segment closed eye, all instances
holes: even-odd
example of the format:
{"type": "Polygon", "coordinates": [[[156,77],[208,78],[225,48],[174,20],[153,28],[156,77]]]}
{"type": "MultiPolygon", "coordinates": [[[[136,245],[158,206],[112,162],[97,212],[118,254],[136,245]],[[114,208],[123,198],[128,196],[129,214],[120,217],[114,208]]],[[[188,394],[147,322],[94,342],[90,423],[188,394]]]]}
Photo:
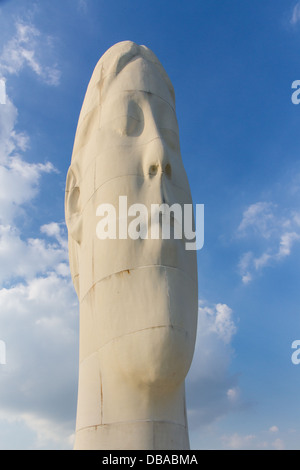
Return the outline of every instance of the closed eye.
{"type": "Polygon", "coordinates": [[[136,137],[140,135],[143,131],[144,125],[142,121],[138,118],[134,116],[128,115],[127,118],[125,133],[128,136],[132,136],[136,137]]]}

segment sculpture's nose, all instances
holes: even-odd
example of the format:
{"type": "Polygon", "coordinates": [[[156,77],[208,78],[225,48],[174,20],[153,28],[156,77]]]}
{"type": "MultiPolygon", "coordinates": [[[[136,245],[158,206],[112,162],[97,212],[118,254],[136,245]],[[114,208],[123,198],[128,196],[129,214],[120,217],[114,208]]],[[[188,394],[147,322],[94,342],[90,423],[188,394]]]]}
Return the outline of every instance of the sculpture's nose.
{"type": "Polygon", "coordinates": [[[162,137],[158,131],[156,137],[150,142],[148,152],[148,157],[149,175],[154,176],[159,175],[161,178],[164,174],[168,177],[171,177],[171,165],[169,159],[168,150],[166,145],[162,137]]]}
{"type": "Polygon", "coordinates": [[[157,202],[164,203],[168,203],[167,189],[166,186],[167,180],[170,180],[172,176],[172,169],[168,152],[168,149],[162,137],[158,134],[148,145],[147,152],[145,160],[145,172],[148,179],[152,180],[159,189],[160,193],[159,201],[157,202]]]}
{"type": "Polygon", "coordinates": [[[170,163],[167,161],[168,162],[163,162],[155,163],[151,164],[149,168],[149,175],[152,176],[156,176],[158,173],[162,178],[163,174],[170,179],[171,177],[172,172],[170,163]]]}

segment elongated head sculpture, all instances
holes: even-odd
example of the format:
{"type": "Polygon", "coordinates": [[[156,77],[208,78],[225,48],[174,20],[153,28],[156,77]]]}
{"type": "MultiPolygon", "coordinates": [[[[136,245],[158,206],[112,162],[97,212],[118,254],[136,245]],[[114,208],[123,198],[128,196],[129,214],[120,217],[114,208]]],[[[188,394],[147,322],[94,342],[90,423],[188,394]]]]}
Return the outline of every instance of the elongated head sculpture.
{"type": "Polygon", "coordinates": [[[182,208],[192,204],[190,189],[181,158],[173,87],[159,60],[149,49],[126,40],[111,47],[98,62],[91,78],[80,114],[66,186],[65,208],[68,231],[71,274],[80,304],[80,349],[78,398],[75,449],[189,449],[189,443],[185,399],[185,379],[193,357],[197,320],[197,264],[195,251],[186,249],[184,235],[175,237],[176,226],[182,222],[179,212],[170,211],[169,236],[163,236],[161,215],[173,207],[182,208]]]}

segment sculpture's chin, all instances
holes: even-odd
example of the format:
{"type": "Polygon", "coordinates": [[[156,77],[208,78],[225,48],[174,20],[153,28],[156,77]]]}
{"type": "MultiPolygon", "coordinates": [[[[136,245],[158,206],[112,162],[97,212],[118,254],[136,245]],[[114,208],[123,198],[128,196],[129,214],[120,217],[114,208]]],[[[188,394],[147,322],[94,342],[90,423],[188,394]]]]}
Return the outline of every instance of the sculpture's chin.
{"type": "Polygon", "coordinates": [[[97,308],[95,318],[95,329],[100,332],[97,348],[111,365],[116,376],[120,376],[136,386],[143,387],[151,387],[159,392],[163,392],[168,387],[174,387],[184,381],[190,366],[193,356],[197,326],[197,284],[181,270],[164,266],[156,265],[142,267],[114,275],[97,285],[95,291],[95,304],[97,308]]]}
{"type": "Polygon", "coordinates": [[[192,359],[194,347],[194,343],[185,330],[168,325],[166,326],[159,326],[135,332],[118,339],[114,344],[114,350],[117,366],[124,378],[136,386],[149,388],[154,392],[162,394],[177,386],[184,381],[190,366],[192,359]]]}

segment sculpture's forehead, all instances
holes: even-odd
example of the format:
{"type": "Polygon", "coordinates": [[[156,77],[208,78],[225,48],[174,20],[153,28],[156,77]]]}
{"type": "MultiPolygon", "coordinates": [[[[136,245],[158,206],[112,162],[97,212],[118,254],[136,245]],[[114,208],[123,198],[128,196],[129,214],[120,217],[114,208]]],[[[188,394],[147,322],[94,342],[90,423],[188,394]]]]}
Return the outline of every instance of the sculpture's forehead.
{"type": "MultiPolygon", "coordinates": [[[[124,153],[133,156],[133,147],[139,150],[158,135],[149,134],[148,118],[157,120],[156,124],[163,128],[177,133],[177,125],[174,98],[165,78],[155,64],[140,58],[136,58],[129,63],[117,74],[105,77],[105,84],[103,88],[100,87],[100,81],[92,82],[87,91],[77,129],[72,159],[72,164],[82,179],[94,160],[103,163],[104,159],[107,167],[113,153],[115,162],[119,156],[125,166],[124,153]],[[147,132],[137,133],[129,137],[121,129],[126,123],[127,113],[131,119],[140,120],[140,127],[147,128],[147,132]],[[142,114],[151,107],[150,114],[142,114]],[[114,128],[118,125],[121,127],[119,131],[114,128]],[[138,109],[142,116],[136,114],[138,109]],[[127,107],[127,101],[132,105],[127,107]],[[136,101],[137,107],[133,107],[136,101]]],[[[128,158],[125,162],[135,165],[140,164],[139,159],[128,158]]],[[[114,168],[119,166],[114,164],[114,168]]]]}
{"type": "MultiPolygon", "coordinates": [[[[114,95],[120,94],[125,91],[141,91],[155,95],[156,95],[165,101],[175,110],[175,104],[173,98],[166,82],[156,65],[141,58],[137,58],[129,63],[111,82],[107,91],[107,97],[111,97],[114,95]]],[[[105,98],[103,104],[105,107],[105,98]]]]}

